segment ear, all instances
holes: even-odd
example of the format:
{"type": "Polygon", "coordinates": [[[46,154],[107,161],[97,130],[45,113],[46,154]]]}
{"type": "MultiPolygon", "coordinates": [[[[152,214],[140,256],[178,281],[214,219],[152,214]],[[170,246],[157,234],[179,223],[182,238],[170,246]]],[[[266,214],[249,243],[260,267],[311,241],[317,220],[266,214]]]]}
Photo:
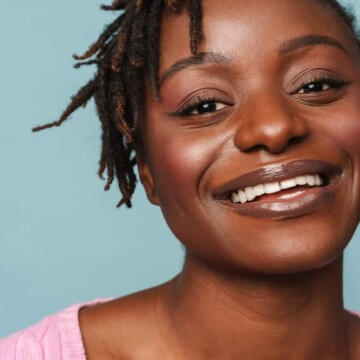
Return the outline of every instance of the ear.
{"type": "Polygon", "coordinates": [[[136,157],[138,169],[140,180],[142,184],[144,187],[148,200],[154,205],[160,205],[160,203],[156,192],[154,180],[149,166],[145,159],[141,156],[137,155],[136,157]]]}

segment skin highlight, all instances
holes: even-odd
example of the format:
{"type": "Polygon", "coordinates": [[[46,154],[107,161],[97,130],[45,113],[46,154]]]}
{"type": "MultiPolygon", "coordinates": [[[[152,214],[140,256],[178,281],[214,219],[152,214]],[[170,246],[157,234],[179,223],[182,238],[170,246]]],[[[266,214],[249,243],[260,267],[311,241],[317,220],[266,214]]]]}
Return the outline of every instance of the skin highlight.
{"type": "Polygon", "coordinates": [[[145,116],[140,125],[144,150],[138,161],[140,177],[150,201],[160,206],[170,228],[187,249],[184,268],[181,274],[164,285],[104,304],[85,308],[80,313],[80,322],[88,359],[332,359],[358,359],[360,355],[360,320],[343,309],[342,286],[343,252],[358,224],[360,211],[360,146],[357,138],[360,130],[360,81],[358,44],[329,9],[315,1],[228,0],[224,1],[204,0],[203,38],[199,47],[199,54],[215,54],[195,61],[189,47],[188,18],[185,12],[169,15],[163,19],[160,42],[160,100],[154,99],[151,87],[146,87],[145,116]],[[319,206],[304,211],[302,215],[259,218],[236,213],[215,197],[217,189],[234,178],[257,169],[304,159],[320,160],[338,166],[341,171],[330,197],[319,206]],[[212,105],[213,111],[201,113],[200,101],[212,105]],[[309,91],[308,84],[322,83],[321,91],[309,91]]]}

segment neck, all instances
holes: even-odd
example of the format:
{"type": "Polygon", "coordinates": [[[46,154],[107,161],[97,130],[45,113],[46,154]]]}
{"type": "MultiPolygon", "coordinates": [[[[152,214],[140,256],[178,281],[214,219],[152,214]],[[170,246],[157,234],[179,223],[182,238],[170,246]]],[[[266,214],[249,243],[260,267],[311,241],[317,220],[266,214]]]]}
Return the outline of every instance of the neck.
{"type": "Polygon", "coordinates": [[[269,358],[269,349],[274,359],[347,359],[347,317],[343,308],[342,289],[342,258],[320,269],[295,275],[267,276],[227,273],[222,272],[205,264],[194,257],[187,255],[183,272],[168,285],[164,313],[168,329],[174,334],[174,342],[184,353],[185,358],[203,359],[210,358],[237,359],[241,358],[262,359],[269,358]]]}

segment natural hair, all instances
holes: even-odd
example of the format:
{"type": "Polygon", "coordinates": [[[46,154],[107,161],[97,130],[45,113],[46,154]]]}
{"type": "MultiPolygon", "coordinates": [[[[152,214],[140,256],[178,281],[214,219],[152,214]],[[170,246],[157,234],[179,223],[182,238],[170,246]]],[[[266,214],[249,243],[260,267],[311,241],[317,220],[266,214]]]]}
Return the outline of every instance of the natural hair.
{"type": "MultiPolygon", "coordinates": [[[[202,13],[201,0],[114,0],[111,6],[102,5],[101,9],[121,12],[117,18],[105,28],[95,43],[93,43],[83,55],[73,57],[78,61],[73,67],[78,68],[84,65],[96,64],[97,68],[95,76],[72,97],[70,103],[58,120],[42,126],[35,127],[32,131],[38,131],[61,125],[77,109],[85,106],[90,99],[94,97],[102,129],[102,146],[98,173],[101,179],[106,170],[107,180],[104,190],[109,190],[116,176],[122,197],[117,206],[124,204],[131,208],[131,198],[134,192],[136,184],[136,176],[134,172],[135,159],[134,152],[140,145],[140,137],[138,131],[139,120],[143,112],[144,102],[145,84],[147,80],[155,97],[159,99],[159,57],[160,53],[159,44],[161,23],[165,11],[177,13],[186,8],[190,21],[189,29],[190,39],[189,46],[192,54],[196,54],[200,42],[202,38],[202,13]]],[[[315,0],[330,7],[338,14],[339,18],[352,32],[356,37],[355,24],[355,17],[335,0],[315,0]]]]}

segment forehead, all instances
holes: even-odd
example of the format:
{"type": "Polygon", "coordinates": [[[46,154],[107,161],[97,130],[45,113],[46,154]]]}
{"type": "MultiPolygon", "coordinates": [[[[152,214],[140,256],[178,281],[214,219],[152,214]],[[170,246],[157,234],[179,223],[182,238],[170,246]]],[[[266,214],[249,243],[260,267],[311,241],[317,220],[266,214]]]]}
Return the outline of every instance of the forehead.
{"type": "MultiPolygon", "coordinates": [[[[203,38],[199,50],[201,52],[214,51],[226,54],[236,58],[249,57],[252,53],[254,57],[259,55],[266,56],[276,51],[280,45],[290,39],[306,35],[321,35],[331,37],[335,39],[346,47],[355,50],[354,41],[347,30],[335,15],[334,11],[315,0],[202,0],[203,12],[203,38]]],[[[189,17],[184,13],[166,16],[163,22],[160,47],[161,51],[160,62],[160,73],[180,59],[190,56],[189,41],[189,17]]]]}

